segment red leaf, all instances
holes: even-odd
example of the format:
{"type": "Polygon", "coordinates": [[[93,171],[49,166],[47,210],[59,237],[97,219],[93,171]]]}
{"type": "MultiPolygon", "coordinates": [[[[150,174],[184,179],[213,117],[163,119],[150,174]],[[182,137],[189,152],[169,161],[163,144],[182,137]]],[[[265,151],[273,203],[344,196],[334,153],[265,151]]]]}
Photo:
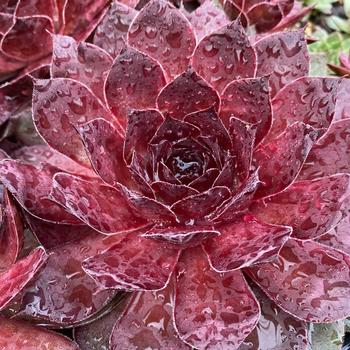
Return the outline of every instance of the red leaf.
{"type": "Polygon", "coordinates": [[[217,112],[219,105],[219,97],[215,90],[210,86],[195,72],[190,68],[185,72],[178,76],[161,91],[157,99],[157,103],[158,107],[163,114],[182,120],[188,114],[206,109],[213,106],[217,112]]]}
{"type": "Polygon", "coordinates": [[[236,79],[254,77],[256,66],[256,57],[255,52],[250,43],[249,39],[239,21],[235,21],[216,31],[203,38],[196,48],[192,60],[193,67],[201,77],[202,76],[209,83],[220,93],[223,91],[227,84],[236,79]]]}
{"type": "Polygon", "coordinates": [[[122,289],[135,291],[146,290],[158,290],[164,288],[169,281],[170,276],[177,262],[179,254],[178,250],[167,243],[159,242],[137,235],[128,235],[119,242],[108,250],[101,254],[91,257],[83,262],[83,269],[102,286],[107,289],[122,289]]]}
{"type": "Polygon", "coordinates": [[[140,11],[131,25],[128,34],[128,40],[131,45],[137,49],[147,54],[159,62],[164,68],[169,79],[174,77],[182,73],[186,70],[196,44],[195,36],[189,23],[181,13],[172,5],[168,2],[161,0],[152,0],[140,11]]]}
{"type": "Polygon", "coordinates": [[[248,19],[249,25],[254,26],[257,32],[268,32],[270,31],[279,24],[283,17],[282,12],[278,4],[264,2],[252,7],[246,14],[248,19]]]}
{"type": "Polygon", "coordinates": [[[199,247],[185,250],[180,259],[177,278],[174,315],[176,327],[182,340],[193,347],[204,349],[214,349],[219,347],[236,349],[255,327],[260,315],[260,309],[241,272],[234,271],[220,275],[211,269],[199,247]]]}
{"type": "Polygon", "coordinates": [[[203,243],[203,247],[209,259],[210,264],[216,271],[221,272],[235,270],[255,264],[273,260],[278,254],[280,250],[289,237],[292,231],[290,227],[271,225],[261,221],[248,214],[231,223],[214,227],[221,235],[209,239],[203,243]]]}
{"type": "Polygon", "coordinates": [[[162,68],[158,63],[150,57],[130,47],[126,47],[115,60],[107,78],[105,89],[106,97],[109,107],[122,125],[126,125],[127,114],[130,109],[143,109],[154,108],[156,103],[156,99],[161,89],[166,84],[162,68]]]}

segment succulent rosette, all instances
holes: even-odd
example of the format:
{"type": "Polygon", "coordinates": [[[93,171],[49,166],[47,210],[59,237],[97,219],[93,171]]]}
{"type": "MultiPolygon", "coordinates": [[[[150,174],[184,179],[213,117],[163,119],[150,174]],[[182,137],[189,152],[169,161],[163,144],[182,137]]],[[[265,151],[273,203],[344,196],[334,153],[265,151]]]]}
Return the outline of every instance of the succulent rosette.
{"type": "Polygon", "coordinates": [[[36,267],[19,260],[7,267],[0,308],[6,316],[56,327],[76,327],[76,338],[83,349],[88,342],[109,343],[110,349],[306,349],[308,345],[307,322],[332,322],[349,316],[350,258],[340,243],[334,247],[332,237],[347,223],[349,206],[349,119],[344,118],[336,103],[339,78],[309,77],[309,58],[303,30],[269,34],[257,41],[250,41],[239,19],[231,22],[217,16],[208,16],[205,30],[196,16],[187,18],[169,2],[152,0],[140,10],[115,2],[97,28],[92,43],[79,43],[70,37],[54,34],[51,79],[35,79],[33,97],[33,118],[38,132],[48,144],[22,148],[0,162],[0,180],[22,208],[27,225],[48,254],[37,248],[43,255],[36,267]],[[107,317],[99,318],[110,310],[110,302],[119,290],[132,292],[121,314],[112,311],[107,317]],[[101,330],[103,337],[93,337],[94,329],[101,330]]]}

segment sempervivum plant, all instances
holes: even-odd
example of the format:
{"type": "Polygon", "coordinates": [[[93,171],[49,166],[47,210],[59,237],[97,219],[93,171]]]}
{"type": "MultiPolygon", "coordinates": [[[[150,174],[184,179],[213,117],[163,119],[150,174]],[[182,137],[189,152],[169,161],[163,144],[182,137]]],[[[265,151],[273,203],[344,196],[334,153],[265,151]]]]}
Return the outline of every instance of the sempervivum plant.
{"type": "Polygon", "coordinates": [[[306,349],[308,345],[307,322],[331,322],[350,316],[350,258],[345,251],[316,242],[326,235],[335,235],[339,227],[347,223],[349,187],[349,121],[336,112],[337,78],[308,77],[309,59],[303,31],[274,33],[252,43],[238,20],[219,26],[217,19],[211,22],[212,33],[203,35],[203,29],[194,18],[193,25],[171,3],[154,0],[138,11],[115,2],[97,29],[93,44],[77,43],[73,38],[55,35],[50,80],[35,80],[33,99],[33,118],[38,131],[48,145],[24,147],[0,162],[0,180],[24,210],[26,224],[50,254],[41,256],[39,269],[21,260],[8,267],[0,285],[5,287],[0,303],[3,315],[55,327],[77,327],[76,338],[82,347],[100,349],[109,342],[110,349],[306,349]],[[119,290],[132,292],[121,315],[114,310],[101,319],[112,308],[110,302],[119,290]]]}

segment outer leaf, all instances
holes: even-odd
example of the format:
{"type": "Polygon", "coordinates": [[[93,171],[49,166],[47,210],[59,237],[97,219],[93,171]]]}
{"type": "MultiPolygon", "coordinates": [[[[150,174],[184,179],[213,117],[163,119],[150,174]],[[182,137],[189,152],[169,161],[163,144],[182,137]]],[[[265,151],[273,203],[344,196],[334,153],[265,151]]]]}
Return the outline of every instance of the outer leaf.
{"type": "Polygon", "coordinates": [[[94,256],[83,262],[83,269],[101,285],[107,289],[123,289],[135,291],[146,290],[158,290],[164,288],[168,282],[171,274],[178,260],[179,251],[167,243],[162,243],[151,240],[138,235],[128,235],[123,239],[104,253],[94,256]]]}
{"type": "Polygon", "coordinates": [[[192,60],[193,66],[197,73],[205,79],[209,83],[220,93],[223,91],[227,84],[236,79],[254,77],[256,66],[256,57],[255,52],[250,43],[249,39],[239,21],[235,21],[216,31],[203,38],[196,48],[192,60]]]}
{"type": "Polygon", "coordinates": [[[49,350],[53,349],[58,350],[79,350],[78,345],[65,337],[57,333],[38,327],[33,326],[28,323],[26,323],[1,317],[0,320],[1,325],[0,332],[0,348],[8,350],[49,350]]]}
{"type": "Polygon", "coordinates": [[[38,271],[43,265],[47,259],[47,255],[45,251],[42,247],[39,247],[30,254],[30,255],[23,259],[16,262],[9,270],[5,272],[0,275],[0,311],[19,293],[38,272],[38,271]]]}
{"type": "Polygon", "coordinates": [[[348,295],[350,287],[349,281],[350,257],[339,251],[326,247],[315,242],[290,239],[282,249],[276,262],[262,264],[246,269],[249,274],[268,296],[280,307],[298,318],[306,321],[319,323],[326,322],[332,322],[350,316],[350,307],[348,301],[348,295]]]}
{"type": "Polygon", "coordinates": [[[350,118],[349,107],[349,101],[348,97],[350,92],[350,80],[348,79],[343,79],[339,86],[337,97],[335,114],[334,116],[334,120],[337,121],[343,119],[345,119],[350,118]]]}
{"type": "Polygon", "coordinates": [[[186,70],[196,44],[195,36],[189,23],[180,12],[169,3],[162,0],[152,0],[140,11],[131,25],[128,34],[128,42],[133,46],[139,50],[146,53],[161,63],[167,74],[168,78],[173,78],[186,70]]]}
{"type": "Polygon", "coordinates": [[[87,181],[69,174],[57,173],[53,180],[53,190],[50,195],[55,201],[64,207],[86,224],[98,231],[106,234],[110,234],[134,230],[144,226],[146,222],[143,218],[138,217],[123,194],[115,188],[105,185],[100,182],[87,181]]]}
{"type": "Polygon", "coordinates": [[[114,57],[118,56],[125,44],[127,38],[127,34],[130,24],[138,12],[131,7],[116,1],[111,4],[111,6],[109,10],[101,22],[96,29],[93,40],[94,44],[100,47],[110,54],[113,58],[114,57]]]}
{"type": "Polygon", "coordinates": [[[296,31],[292,32],[283,32],[267,36],[256,43],[254,47],[257,53],[257,76],[270,76],[270,85],[272,97],[276,94],[279,90],[290,82],[300,77],[307,76],[309,69],[309,58],[307,48],[307,44],[302,31],[296,31]]]}
{"type": "Polygon", "coordinates": [[[276,195],[255,203],[251,209],[256,216],[267,222],[274,224],[281,224],[288,225],[293,227],[293,236],[300,239],[313,239],[327,232],[337,225],[348,213],[350,209],[349,194],[350,196],[350,175],[346,174],[341,174],[310,181],[304,181],[296,182],[286,190],[276,195]]]}
{"type": "Polygon", "coordinates": [[[305,162],[299,176],[300,179],[312,179],[331,175],[339,173],[346,173],[350,171],[350,119],[345,119],[333,123],[325,135],[314,145],[305,162]]]}
{"type": "Polygon", "coordinates": [[[263,2],[254,6],[250,10],[246,15],[251,26],[254,26],[257,32],[267,32],[271,30],[279,24],[283,17],[283,15],[280,7],[278,4],[263,2]]]}
{"type": "Polygon", "coordinates": [[[131,350],[136,350],[139,348],[153,348],[175,350],[187,350],[191,349],[179,339],[174,326],[172,317],[173,309],[174,291],[173,283],[170,283],[165,289],[157,292],[145,292],[133,293],[129,303],[123,315],[117,322],[112,333],[110,340],[110,350],[117,350],[125,347],[131,350]]]}
{"type": "Polygon", "coordinates": [[[88,43],[78,43],[71,37],[59,35],[53,35],[53,49],[51,69],[51,78],[70,78],[78,81],[89,87],[93,93],[103,101],[104,101],[103,89],[106,76],[108,71],[112,65],[112,59],[107,53],[96,46],[88,43]]]}
{"type": "Polygon", "coordinates": [[[238,269],[249,266],[254,264],[273,260],[289,237],[292,231],[290,227],[271,225],[258,220],[253,216],[248,214],[232,223],[216,226],[216,230],[220,233],[217,237],[210,238],[203,243],[204,250],[208,256],[211,265],[217,272],[224,272],[238,269]]]}
{"type": "Polygon", "coordinates": [[[177,330],[182,340],[196,348],[215,349],[219,346],[225,348],[237,348],[248,334],[256,327],[260,314],[260,309],[241,272],[231,272],[221,275],[211,270],[201,249],[197,247],[185,250],[180,259],[177,278],[174,316],[177,330]]]}
{"type": "Polygon", "coordinates": [[[194,70],[190,68],[167,85],[160,93],[157,99],[157,105],[161,112],[168,116],[181,120],[188,114],[206,109],[213,106],[217,112],[219,105],[219,97],[215,90],[204,81],[194,70]]]}
{"type": "Polygon", "coordinates": [[[161,89],[165,84],[165,78],[162,69],[158,63],[150,57],[132,48],[126,47],[115,60],[107,79],[105,89],[107,101],[110,108],[122,125],[126,124],[127,113],[129,109],[141,109],[154,108],[158,94],[161,89]]]}
{"type": "Polygon", "coordinates": [[[262,197],[278,193],[283,190],[291,184],[297,176],[304,163],[307,156],[312,146],[316,140],[317,132],[310,126],[297,122],[286,129],[286,131],[270,142],[265,145],[262,145],[254,152],[253,157],[255,165],[259,170],[259,176],[263,185],[257,191],[257,196],[262,197]]]}
{"type": "Polygon", "coordinates": [[[112,122],[114,118],[91,91],[84,85],[74,80],[58,78],[57,79],[36,81],[33,96],[33,117],[38,131],[41,135],[51,147],[80,163],[88,163],[82,142],[74,127],[77,127],[95,118],[102,118],[112,122]]]}

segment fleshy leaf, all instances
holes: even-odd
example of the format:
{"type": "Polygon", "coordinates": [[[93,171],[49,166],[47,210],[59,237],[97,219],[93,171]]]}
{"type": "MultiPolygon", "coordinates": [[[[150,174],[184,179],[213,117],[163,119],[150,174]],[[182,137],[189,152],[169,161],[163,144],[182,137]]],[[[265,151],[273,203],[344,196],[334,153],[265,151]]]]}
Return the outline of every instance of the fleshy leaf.
{"type": "Polygon", "coordinates": [[[248,273],[259,286],[267,295],[272,300],[284,310],[302,320],[319,323],[330,322],[349,317],[350,313],[350,306],[348,302],[348,295],[350,287],[349,281],[350,257],[341,252],[312,241],[305,241],[290,239],[281,250],[278,258],[273,263],[265,263],[245,269],[248,273]]]}
{"type": "Polygon", "coordinates": [[[5,54],[17,60],[27,62],[39,59],[50,53],[52,49],[52,41],[49,33],[53,31],[52,23],[49,18],[42,16],[31,17],[17,18],[15,24],[2,39],[1,47],[5,54]]]}
{"type": "Polygon", "coordinates": [[[287,127],[295,122],[300,121],[306,124],[310,125],[316,129],[322,129],[326,130],[331,124],[334,114],[336,102],[337,89],[339,84],[340,79],[334,78],[303,77],[287,85],[277,93],[272,102],[273,114],[273,123],[268,136],[270,140],[284,131],[287,127]]]}
{"type": "Polygon", "coordinates": [[[30,164],[10,159],[6,159],[0,162],[0,177],[1,181],[13,195],[23,208],[33,215],[40,218],[48,221],[75,224],[79,222],[76,218],[68,213],[60,206],[48,199],[48,196],[52,187],[52,178],[58,169],[48,165],[38,168],[30,164]]]}
{"type": "Polygon", "coordinates": [[[214,229],[210,227],[201,227],[195,228],[184,226],[174,226],[172,227],[155,227],[150,230],[143,235],[144,237],[151,238],[156,240],[168,242],[181,248],[186,248],[200,244],[204,240],[219,235],[220,233],[214,229]]]}
{"type": "Polygon", "coordinates": [[[126,124],[127,113],[129,109],[143,109],[154,108],[156,103],[156,99],[161,89],[166,83],[162,69],[158,63],[150,57],[130,47],[126,47],[115,60],[107,78],[105,89],[106,97],[109,107],[122,125],[126,124]]]}
{"type": "Polygon", "coordinates": [[[159,242],[137,235],[127,236],[108,250],[101,254],[92,257],[84,261],[82,265],[84,270],[102,286],[107,289],[123,289],[135,291],[146,290],[158,290],[164,288],[168,282],[171,274],[178,260],[179,251],[167,243],[159,242]]]}
{"type": "Polygon", "coordinates": [[[299,179],[312,179],[331,175],[339,173],[346,173],[350,172],[350,119],[345,119],[333,123],[326,133],[312,148],[307,158],[299,175],[299,179]]]}
{"type": "Polygon", "coordinates": [[[197,73],[205,79],[209,83],[220,93],[222,92],[228,83],[235,79],[254,77],[256,66],[256,59],[255,52],[244,30],[239,21],[235,21],[203,38],[196,48],[192,60],[192,64],[197,73]]]}
{"type": "Polygon", "coordinates": [[[238,349],[239,350],[273,350],[287,350],[291,349],[300,350],[305,350],[309,349],[310,342],[309,339],[309,326],[305,321],[298,320],[278,307],[258,288],[254,285],[252,289],[261,307],[261,316],[256,328],[249,335],[238,349]]]}
{"type": "Polygon", "coordinates": [[[57,78],[49,80],[36,80],[33,95],[33,116],[35,124],[39,133],[51,147],[80,163],[88,163],[87,157],[81,140],[75,128],[93,119],[100,118],[113,122],[113,117],[105,107],[91,91],[83,84],[70,79],[57,78]]]}
{"type": "Polygon", "coordinates": [[[281,134],[276,138],[264,145],[260,145],[258,149],[254,152],[253,157],[255,166],[259,169],[259,177],[262,182],[262,186],[257,191],[256,196],[261,197],[275,194],[285,189],[294,181],[303,165],[307,156],[317,137],[318,133],[310,126],[300,122],[296,122],[290,126],[281,134]]]}
{"type": "Polygon", "coordinates": [[[173,204],[171,208],[176,214],[180,222],[184,222],[201,219],[208,215],[219,206],[219,205],[230,197],[230,190],[226,187],[213,187],[207,191],[202,193],[197,194],[184,198],[177,202],[173,204]]]}
{"type": "Polygon", "coordinates": [[[251,124],[257,124],[256,140],[255,144],[259,143],[262,140],[269,130],[271,123],[272,115],[269,92],[268,79],[265,77],[256,78],[242,79],[231,82],[221,94],[220,116],[226,126],[228,126],[230,118],[234,117],[251,124]]]}
{"type": "Polygon", "coordinates": [[[228,24],[229,21],[225,14],[223,10],[217,6],[211,1],[204,1],[199,7],[192,12],[187,15],[187,17],[191,24],[194,30],[196,35],[197,41],[201,40],[204,37],[216,31],[220,28],[228,24]]]}
{"type": "Polygon", "coordinates": [[[349,107],[349,101],[348,97],[350,92],[350,80],[348,79],[343,79],[340,84],[338,90],[334,120],[337,121],[343,119],[345,119],[350,118],[349,107]]]}
{"type": "Polygon", "coordinates": [[[117,189],[96,181],[88,181],[69,174],[58,173],[54,176],[53,183],[53,190],[50,195],[52,199],[64,207],[83,222],[100,232],[107,234],[111,234],[133,230],[141,227],[145,225],[145,220],[139,217],[130,206],[125,196],[117,189]]]}
{"type": "Polygon", "coordinates": [[[173,311],[174,289],[173,284],[171,281],[166,288],[160,291],[154,292],[136,292],[132,294],[130,301],[122,316],[117,322],[113,330],[110,340],[110,350],[116,350],[124,348],[133,349],[141,348],[179,350],[187,350],[191,349],[179,339],[174,326],[172,317],[173,311]]]}
{"type": "Polygon", "coordinates": [[[43,265],[47,259],[47,255],[45,251],[42,247],[39,247],[26,257],[18,261],[13,265],[5,272],[0,275],[0,310],[4,309],[5,306],[19,293],[28,283],[43,265]]]}
{"type": "Polygon", "coordinates": [[[160,93],[157,99],[157,105],[161,112],[166,115],[181,120],[188,114],[206,109],[213,106],[217,112],[219,105],[219,97],[215,90],[210,86],[190,67],[187,71],[177,77],[165,87],[160,93]]]}
{"type": "Polygon", "coordinates": [[[108,72],[112,65],[112,59],[108,54],[98,47],[92,44],[83,42],[79,43],[72,38],[67,36],[57,35],[53,35],[53,49],[51,69],[51,78],[70,78],[78,81],[88,86],[95,95],[100,98],[101,101],[104,101],[103,89],[105,80],[108,72]]]}
{"type": "Polygon", "coordinates": [[[19,213],[12,199],[9,195],[7,191],[2,188],[1,190],[3,193],[1,194],[2,200],[0,210],[1,214],[0,239],[0,274],[10,268],[12,264],[14,264],[21,248],[21,245],[23,241],[23,226],[21,218],[19,213]]]}
{"type": "Polygon", "coordinates": [[[257,42],[254,46],[257,54],[257,77],[268,76],[272,95],[274,97],[279,90],[292,81],[304,76],[307,76],[309,71],[309,59],[306,40],[302,31],[294,31],[290,32],[283,32],[270,35],[265,37],[257,42]]]}
{"type": "Polygon", "coordinates": [[[33,349],[38,350],[48,350],[52,349],[59,350],[79,350],[77,344],[60,334],[45,329],[41,327],[34,326],[24,322],[15,320],[11,320],[0,316],[0,322],[1,326],[0,331],[0,346],[2,349],[13,350],[29,350],[33,349]]]}
{"type": "Polygon", "coordinates": [[[267,222],[274,224],[283,224],[293,227],[293,236],[299,239],[313,239],[325,233],[337,225],[348,213],[350,209],[349,194],[350,196],[350,175],[346,174],[339,174],[310,181],[309,180],[297,182],[284,191],[276,195],[255,203],[251,209],[256,216],[267,222]]]}
{"type": "Polygon", "coordinates": [[[37,323],[63,327],[81,324],[92,317],[107,305],[115,295],[115,291],[101,291],[95,281],[84,272],[81,266],[82,261],[109,248],[120,240],[124,236],[116,235],[107,237],[96,233],[93,233],[84,239],[62,245],[52,249],[45,266],[27,286],[14,305],[10,305],[16,309],[16,317],[21,318],[29,319],[37,323]]]}
{"type": "Polygon", "coordinates": [[[281,20],[283,18],[281,9],[279,5],[274,3],[263,2],[252,7],[246,15],[249,21],[249,24],[254,27],[257,32],[268,32],[274,28],[281,20]]]}
{"type": "Polygon", "coordinates": [[[109,10],[101,22],[96,29],[93,40],[94,44],[100,47],[110,54],[113,57],[117,57],[125,45],[130,24],[136,15],[137,11],[131,7],[125,5],[120,2],[115,1],[111,5],[109,10]]]}
{"type": "Polygon", "coordinates": [[[128,34],[128,41],[132,46],[156,59],[164,68],[167,74],[168,78],[172,78],[184,72],[186,69],[196,45],[196,40],[192,29],[189,23],[183,15],[172,5],[168,2],[161,0],[152,0],[140,11],[131,25],[128,34]]]}
{"type": "Polygon", "coordinates": [[[214,349],[218,347],[229,348],[237,348],[255,327],[260,315],[260,308],[240,271],[229,272],[221,275],[213,271],[210,267],[203,252],[198,247],[185,250],[180,258],[176,283],[176,291],[174,315],[176,327],[181,339],[193,347],[203,349],[214,349]]]}
{"type": "Polygon", "coordinates": [[[273,260],[289,237],[292,231],[290,227],[281,226],[277,226],[265,223],[248,214],[234,222],[215,227],[220,234],[218,237],[211,238],[203,243],[203,247],[209,259],[211,265],[217,272],[222,272],[234,270],[249,266],[254,264],[273,260]]]}

